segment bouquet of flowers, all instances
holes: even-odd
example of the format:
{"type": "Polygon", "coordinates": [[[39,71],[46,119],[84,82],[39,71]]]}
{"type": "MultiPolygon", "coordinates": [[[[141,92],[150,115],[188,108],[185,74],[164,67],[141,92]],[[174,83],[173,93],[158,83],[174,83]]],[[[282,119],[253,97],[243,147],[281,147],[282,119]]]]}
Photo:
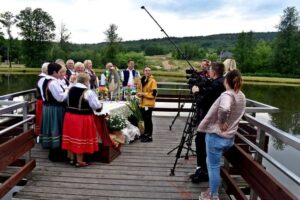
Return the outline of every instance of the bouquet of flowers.
{"type": "Polygon", "coordinates": [[[109,116],[108,121],[107,120],[108,129],[111,131],[118,131],[126,127],[126,120],[120,116],[118,115],[112,115],[114,116],[109,116]]]}
{"type": "Polygon", "coordinates": [[[135,85],[126,85],[128,86],[124,87],[123,88],[124,96],[123,94],[124,99],[125,99],[129,100],[132,95],[135,95],[137,90],[136,89],[135,85]]]}
{"type": "Polygon", "coordinates": [[[106,99],[108,95],[108,91],[109,91],[107,87],[103,86],[100,86],[100,87],[96,89],[96,91],[98,94],[101,100],[102,99],[106,99]]]}

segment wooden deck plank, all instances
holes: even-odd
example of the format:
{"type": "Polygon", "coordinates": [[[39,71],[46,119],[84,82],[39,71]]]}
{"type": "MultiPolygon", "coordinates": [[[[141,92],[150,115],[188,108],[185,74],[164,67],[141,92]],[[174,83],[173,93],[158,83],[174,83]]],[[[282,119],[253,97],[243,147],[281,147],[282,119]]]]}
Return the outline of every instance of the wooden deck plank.
{"type": "MultiPolygon", "coordinates": [[[[192,184],[189,179],[189,174],[194,171],[196,162],[196,157],[191,155],[187,161],[183,158],[179,159],[175,172],[175,176],[169,176],[170,170],[173,166],[177,150],[173,151],[169,156],[167,153],[179,144],[186,118],[178,118],[173,127],[172,131],[169,131],[169,125],[174,118],[162,117],[154,117],[154,131],[153,135],[154,141],[151,143],[143,143],[136,141],[128,145],[122,146],[122,154],[109,164],[96,162],[85,168],[76,168],[65,163],[56,163],[52,162],[47,159],[47,151],[42,149],[38,144],[32,151],[32,156],[37,160],[37,165],[32,174],[30,179],[27,184],[14,198],[15,200],[24,199],[43,199],[47,200],[52,199],[198,199],[200,192],[207,189],[209,183],[192,184]]],[[[228,199],[222,188],[221,190],[221,199],[228,199]]],[[[184,155],[185,151],[181,153],[184,155]]]]}

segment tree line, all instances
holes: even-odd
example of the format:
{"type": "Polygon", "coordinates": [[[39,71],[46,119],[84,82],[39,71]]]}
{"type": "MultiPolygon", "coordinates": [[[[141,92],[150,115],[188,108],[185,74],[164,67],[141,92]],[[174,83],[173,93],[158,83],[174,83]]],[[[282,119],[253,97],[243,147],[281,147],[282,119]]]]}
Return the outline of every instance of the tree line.
{"type": "Polygon", "coordinates": [[[218,60],[225,59],[220,56],[222,52],[228,51],[232,53],[238,64],[238,67],[243,73],[300,76],[300,41],[299,14],[295,7],[287,7],[283,12],[280,22],[277,27],[278,31],[265,33],[244,32],[237,34],[223,34],[207,36],[189,37],[177,38],[173,37],[169,38],[181,48],[182,54],[177,51],[172,45],[167,38],[157,39],[149,39],[133,41],[123,41],[117,32],[118,26],[114,24],[109,25],[108,29],[104,33],[106,37],[106,41],[98,44],[75,44],[69,42],[71,34],[63,22],[59,28],[58,40],[54,41],[56,36],[54,32],[56,27],[52,17],[46,12],[39,8],[33,10],[29,8],[22,9],[19,14],[15,15],[8,11],[0,14],[0,44],[0,61],[6,60],[24,64],[28,67],[40,67],[41,63],[59,58],[64,59],[72,58],[76,61],[81,61],[87,59],[93,60],[95,66],[104,66],[106,62],[110,61],[119,66],[125,66],[128,59],[134,59],[138,66],[144,66],[147,62],[144,56],[172,54],[173,59],[185,59],[194,60],[203,59],[218,60]],[[10,29],[14,26],[18,27],[20,31],[18,36],[22,39],[12,37],[10,29]],[[7,39],[3,38],[6,31],[7,39]]]}

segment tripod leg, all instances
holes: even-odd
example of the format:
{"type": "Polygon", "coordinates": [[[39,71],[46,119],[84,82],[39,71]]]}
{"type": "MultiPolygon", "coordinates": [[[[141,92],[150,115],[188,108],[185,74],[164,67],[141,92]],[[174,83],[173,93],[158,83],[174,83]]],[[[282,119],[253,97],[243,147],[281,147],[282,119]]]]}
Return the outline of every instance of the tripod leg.
{"type": "Polygon", "coordinates": [[[177,147],[175,148],[178,148],[176,155],[176,158],[172,169],[171,170],[169,175],[172,176],[176,175],[175,174],[175,170],[178,160],[179,159],[181,155],[181,151],[182,151],[186,136],[184,133],[180,142],[180,145],[177,147]]]}
{"type": "Polygon", "coordinates": [[[173,126],[176,120],[179,115],[180,111],[178,111],[178,112],[169,126],[169,130],[171,131],[172,130],[172,126],[173,126]]]}
{"type": "Polygon", "coordinates": [[[176,115],[169,126],[169,130],[172,130],[172,126],[173,126],[176,120],[180,114],[180,110],[182,110],[184,105],[185,104],[182,104],[176,115]]]}
{"type": "Polygon", "coordinates": [[[167,155],[168,155],[174,151],[174,150],[178,149],[179,146],[178,146],[174,148],[167,153],[167,155]]]}

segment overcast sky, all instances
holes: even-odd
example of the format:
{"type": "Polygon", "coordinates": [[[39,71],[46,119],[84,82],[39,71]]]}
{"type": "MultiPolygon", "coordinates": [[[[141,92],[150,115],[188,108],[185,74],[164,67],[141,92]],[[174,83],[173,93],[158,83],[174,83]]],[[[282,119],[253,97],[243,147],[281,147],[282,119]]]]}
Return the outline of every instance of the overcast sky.
{"type": "MultiPolygon", "coordinates": [[[[181,37],[188,36],[201,36],[224,33],[238,33],[242,31],[246,32],[251,30],[257,32],[275,31],[285,8],[289,6],[295,6],[299,13],[300,10],[300,0],[0,0],[0,14],[10,10],[15,15],[27,7],[36,8],[41,8],[52,16],[58,29],[63,22],[71,33],[71,37],[70,41],[74,43],[97,43],[105,41],[105,36],[103,32],[108,29],[109,24],[115,23],[118,27],[117,32],[123,41],[144,39],[161,38],[165,36],[159,28],[146,12],[140,8],[143,4],[169,36],[181,37]]],[[[14,28],[14,36],[16,36],[18,30],[14,28]]]]}

